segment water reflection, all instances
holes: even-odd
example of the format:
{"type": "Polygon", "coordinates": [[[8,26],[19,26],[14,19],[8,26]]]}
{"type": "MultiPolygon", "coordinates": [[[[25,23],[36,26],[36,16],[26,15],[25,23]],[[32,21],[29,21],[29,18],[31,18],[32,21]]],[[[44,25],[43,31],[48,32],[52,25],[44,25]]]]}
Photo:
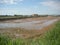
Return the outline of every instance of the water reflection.
{"type": "Polygon", "coordinates": [[[28,29],[40,29],[53,23],[58,20],[56,19],[52,19],[54,20],[44,20],[34,21],[22,23],[5,23],[1,22],[0,24],[0,28],[16,28],[16,27],[28,29]],[[36,23],[37,23],[37,24],[36,25],[36,23]]]}

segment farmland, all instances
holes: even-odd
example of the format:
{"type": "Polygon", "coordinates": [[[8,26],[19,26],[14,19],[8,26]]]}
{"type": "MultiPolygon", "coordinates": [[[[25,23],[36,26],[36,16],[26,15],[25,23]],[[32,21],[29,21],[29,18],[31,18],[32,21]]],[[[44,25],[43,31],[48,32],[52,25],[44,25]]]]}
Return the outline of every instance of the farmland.
{"type": "Polygon", "coordinates": [[[60,32],[59,34],[60,27],[59,29],[60,25],[59,27],[60,23],[60,20],[59,22],[60,18],[60,17],[39,17],[37,18],[32,18],[22,19],[12,20],[0,21],[0,33],[1,37],[0,35],[1,40],[0,41],[1,43],[0,44],[3,45],[49,45],[49,42],[50,44],[50,45],[54,45],[59,44],[58,40],[60,40],[59,36],[60,32]],[[56,42],[58,43],[54,44],[56,40],[56,42]],[[56,32],[57,32],[57,33],[56,34],[56,32]],[[50,37],[50,38],[49,39],[49,37],[50,37]],[[56,37],[57,37],[57,38],[56,39],[56,37]],[[7,39],[6,40],[6,38],[7,38],[7,39]],[[2,41],[2,39],[3,39],[3,40],[2,41]],[[50,42],[49,41],[50,39],[50,42]]]}

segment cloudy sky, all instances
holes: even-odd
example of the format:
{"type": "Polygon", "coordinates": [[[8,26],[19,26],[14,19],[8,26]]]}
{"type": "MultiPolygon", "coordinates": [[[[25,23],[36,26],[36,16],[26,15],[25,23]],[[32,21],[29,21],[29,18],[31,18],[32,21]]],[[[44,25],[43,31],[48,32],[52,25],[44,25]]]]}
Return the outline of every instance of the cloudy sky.
{"type": "Polygon", "coordinates": [[[21,14],[25,15],[28,14],[26,15],[35,14],[33,13],[38,14],[60,14],[60,0],[0,0],[0,15],[4,15],[2,14],[6,15],[6,14],[10,15],[17,14],[21,14]]]}

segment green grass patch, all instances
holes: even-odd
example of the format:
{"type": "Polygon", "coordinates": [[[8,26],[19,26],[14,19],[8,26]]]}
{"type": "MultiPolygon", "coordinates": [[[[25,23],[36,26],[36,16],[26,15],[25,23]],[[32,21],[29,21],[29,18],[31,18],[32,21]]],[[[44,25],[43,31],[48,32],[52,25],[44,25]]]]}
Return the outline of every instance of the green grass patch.
{"type": "Polygon", "coordinates": [[[41,39],[40,37],[41,45],[60,45],[60,21],[58,21],[55,25],[55,27],[47,32],[41,39]]]}

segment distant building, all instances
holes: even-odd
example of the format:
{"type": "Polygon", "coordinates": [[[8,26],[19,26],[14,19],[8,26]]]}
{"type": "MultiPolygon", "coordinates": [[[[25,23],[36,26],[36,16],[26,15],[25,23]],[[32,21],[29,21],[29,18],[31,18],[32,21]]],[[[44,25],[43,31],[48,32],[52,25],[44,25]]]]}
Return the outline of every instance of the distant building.
{"type": "Polygon", "coordinates": [[[53,17],[49,15],[48,17],[53,17]]]}
{"type": "Polygon", "coordinates": [[[36,16],[35,17],[39,15],[37,14],[32,14],[32,16],[36,16]]]}

